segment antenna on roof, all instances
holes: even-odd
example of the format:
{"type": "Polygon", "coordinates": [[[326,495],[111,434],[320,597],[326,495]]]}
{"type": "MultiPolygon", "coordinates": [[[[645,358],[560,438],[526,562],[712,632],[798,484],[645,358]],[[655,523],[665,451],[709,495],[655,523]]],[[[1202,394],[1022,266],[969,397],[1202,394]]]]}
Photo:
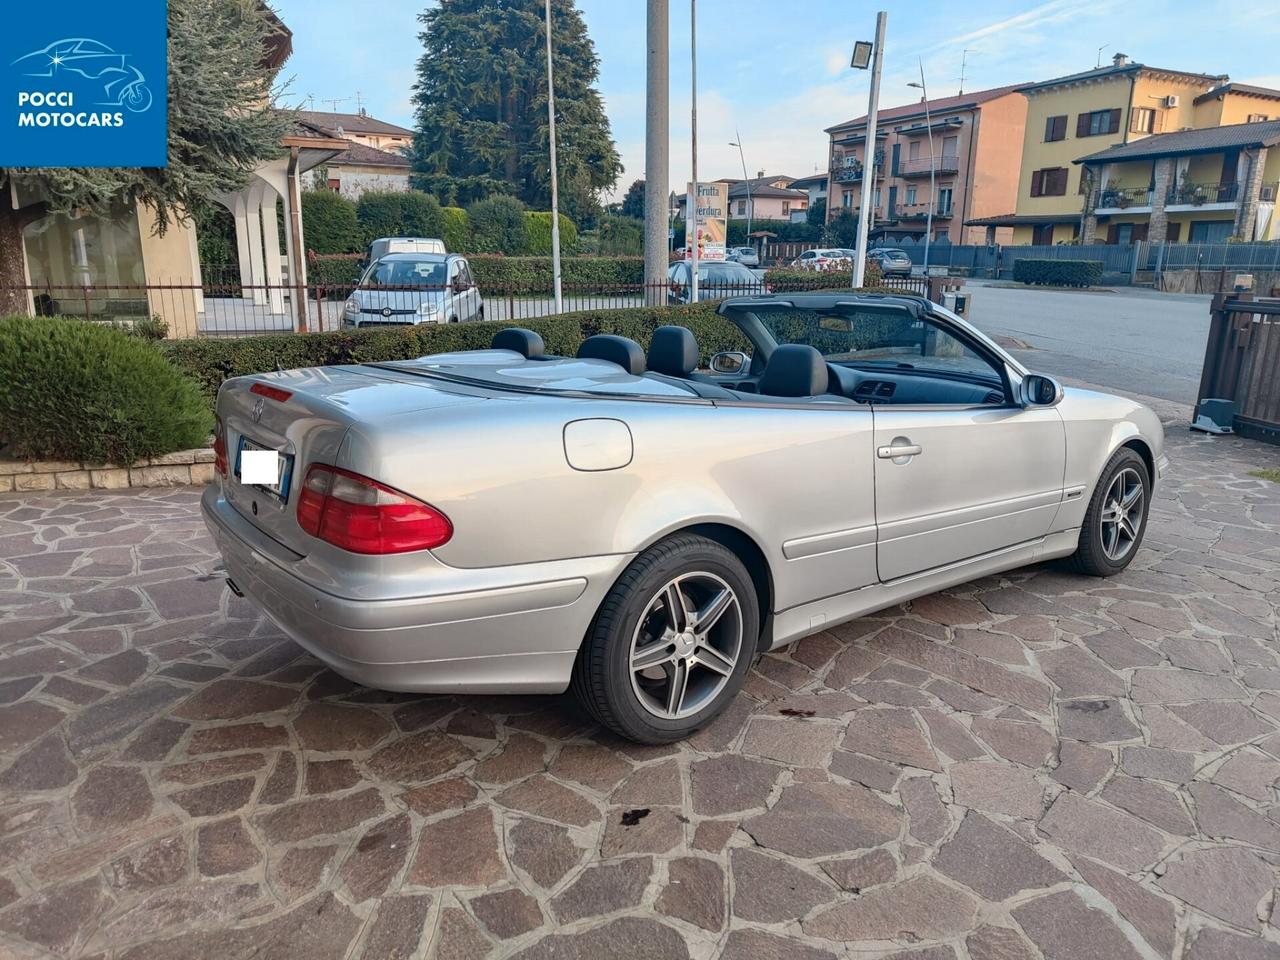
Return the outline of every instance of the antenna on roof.
{"type": "Polygon", "coordinates": [[[357,113],[363,116],[365,112],[363,104],[363,100],[361,91],[357,90],[355,95],[355,99],[357,106],[357,113]]]}
{"type": "Polygon", "coordinates": [[[312,111],[314,110],[315,98],[313,94],[309,94],[303,99],[307,106],[307,110],[312,111]]]}
{"type": "Polygon", "coordinates": [[[1097,57],[1096,62],[1095,69],[1101,69],[1101,54],[1103,50],[1110,46],[1109,42],[1108,44],[1104,44],[1097,49],[1097,57]]]}
{"type": "Polygon", "coordinates": [[[349,97],[347,98],[330,98],[322,99],[321,102],[331,104],[331,112],[337,112],[337,107],[340,103],[344,103],[352,99],[349,97]]]}
{"type": "Polygon", "coordinates": [[[963,94],[963,87],[965,82],[968,48],[962,49],[962,59],[960,71],[958,96],[963,94]]]}

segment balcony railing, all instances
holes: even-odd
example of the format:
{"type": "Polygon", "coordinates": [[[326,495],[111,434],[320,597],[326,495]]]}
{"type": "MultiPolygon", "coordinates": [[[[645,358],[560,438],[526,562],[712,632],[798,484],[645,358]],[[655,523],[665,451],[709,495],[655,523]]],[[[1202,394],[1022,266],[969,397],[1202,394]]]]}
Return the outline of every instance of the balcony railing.
{"type": "Polygon", "coordinates": [[[1216,182],[1184,182],[1175,184],[1169,189],[1166,201],[1168,205],[1190,205],[1197,206],[1209,203],[1235,203],[1239,194],[1239,184],[1235,182],[1228,183],[1216,182]]]}
{"type": "MultiPolygon", "coordinates": [[[[929,205],[926,201],[921,203],[909,204],[905,203],[896,205],[890,212],[890,219],[911,221],[927,219],[929,205]]],[[[942,220],[949,219],[953,216],[952,204],[940,204],[934,209],[933,218],[942,220]]]]}
{"type": "Polygon", "coordinates": [[[944,155],[934,157],[932,160],[928,157],[900,160],[898,171],[899,176],[905,177],[928,176],[932,166],[933,172],[941,174],[953,174],[958,172],[959,163],[958,156],[944,155]]]}
{"type": "MultiPolygon", "coordinates": [[[[864,162],[859,158],[851,156],[843,158],[838,158],[833,162],[832,171],[832,177],[837,182],[856,182],[862,179],[864,172],[864,162]]],[[[881,179],[884,175],[884,154],[882,149],[874,152],[875,166],[875,176],[881,179]]]]}
{"type": "Polygon", "coordinates": [[[1147,187],[1107,187],[1102,190],[1097,204],[1098,208],[1107,209],[1123,209],[1134,207],[1150,206],[1152,201],[1152,191],[1147,187]]]}

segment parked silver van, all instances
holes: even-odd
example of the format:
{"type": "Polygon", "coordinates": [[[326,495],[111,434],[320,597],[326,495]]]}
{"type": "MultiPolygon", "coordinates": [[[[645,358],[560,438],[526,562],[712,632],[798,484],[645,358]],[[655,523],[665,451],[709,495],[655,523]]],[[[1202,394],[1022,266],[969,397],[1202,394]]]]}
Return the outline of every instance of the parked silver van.
{"type": "Polygon", "coordinates": [[[443,254],[447,252],[443,240],[434,238],[400,237],[385,237],[376,239],[370,243],[368,254],[368,262],[372,263],[383,256],[393,253],[428,253],[443,254]]]}

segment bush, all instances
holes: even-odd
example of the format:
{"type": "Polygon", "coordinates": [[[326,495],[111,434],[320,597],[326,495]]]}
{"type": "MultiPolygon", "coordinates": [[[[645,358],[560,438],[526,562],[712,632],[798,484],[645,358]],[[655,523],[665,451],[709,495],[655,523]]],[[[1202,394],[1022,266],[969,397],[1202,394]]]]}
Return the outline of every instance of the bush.
{"type": "MultiPolygon", "coordinates": [[[[820,272],[786,268],[768,269],[763,279],[776,291],[794,291],[849,288],[852,284],[852,270],[820,272]]],[[[883,274],[879,263],[868,261],[864,270],[864,288],[879,287],[883,280],[883,274]]]]}
{"type": "Polygon", "coordinates": [[[212,428],[212,415],[198,385],[169,364],[155,344],[107,326],[68,318],[7,317],[0,320],[0,437],[19,458],[129,464],[141,458],[204,445],[212,428]]]}
{"type": "Polygon", "coordinates": [[[442,212],[442,220],[441,237],[445,244],[446,250],[450,252],[467,252],[470,247],[470,226],[469,219],[465,210],[457,207],[443,207],[442,212]]]}
{"type": "Polygon", "coordinates": [[[1042,285],[1084,287],[1098,284],[1101,280],[1103,272],[1103,262],[1095,260],[1015,259],[1013,279],[1022,283],[1042,285]]]}
{"type": "MultiPolygon", "coordinates": [[[[479,254],[468,257],[476,283],[484,295],[487,288],[495,293],[547,293],[554,283],[551,257],[510,257],[479,254]]],[[[636,257],[566,257],[561,260],[562,280],[566,288],[578,292],[602,291],[624,285],[643,284],[643,259],[636,257]]]]}
{"type": "Polygon", "coordinates": [[[327,287],[354,288],[356,279],[365,267],[366,253],[354,253],[352,254],[335,254],[312,256],[308,257],[307,277],[308,285],[322,285],[327,287]]]}
{"type": "Polygon", "coordinates": [[[524,205],[517,198],[498,195],[472,204],[467,211],[471,232],[469,249],[474,252],[502,253],[513,256],[525,254],[528,242],[524,205]]]}
{"type": "Polygon", "coordinates": [[[442,209],[434,197],[420,191],[371,191],[362,195],[357,205],[357,217],[366,243],[380,237],[405,236],[443,239],[445,221],[442,209]]]}
{"type": "Polygon", "coordinates": [[[357,251],[363,246],[361,232],[357,221],[356,206],[353,202],[327,189],[303,190],[301,197],[304,242],[308,250],[318,253],[344,253],[357,251]]]}
{"type": "MultiPolygon", "coordinates": [[[[526,216],[527,253],[532,256],[551,256],[552,250],[551,211],[527,211],[526,216]]],[[[572,255],[577,245],[577,229],[573,222],[564,214],[559,214],[561,257],[572,255]]]]}

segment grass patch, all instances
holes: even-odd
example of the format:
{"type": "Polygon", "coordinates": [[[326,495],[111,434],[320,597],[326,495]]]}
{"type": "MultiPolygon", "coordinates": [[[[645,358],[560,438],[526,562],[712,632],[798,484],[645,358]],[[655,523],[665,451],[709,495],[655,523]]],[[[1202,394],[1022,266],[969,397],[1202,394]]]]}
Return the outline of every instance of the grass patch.
{"type": "Polygon", "coordinates": [[[1280,469],[1262,469],[1254,471],[1250,471],[1249,475],[1258,478],[1270,481],[1276,483],[1280,483],[1280,469]]]}

